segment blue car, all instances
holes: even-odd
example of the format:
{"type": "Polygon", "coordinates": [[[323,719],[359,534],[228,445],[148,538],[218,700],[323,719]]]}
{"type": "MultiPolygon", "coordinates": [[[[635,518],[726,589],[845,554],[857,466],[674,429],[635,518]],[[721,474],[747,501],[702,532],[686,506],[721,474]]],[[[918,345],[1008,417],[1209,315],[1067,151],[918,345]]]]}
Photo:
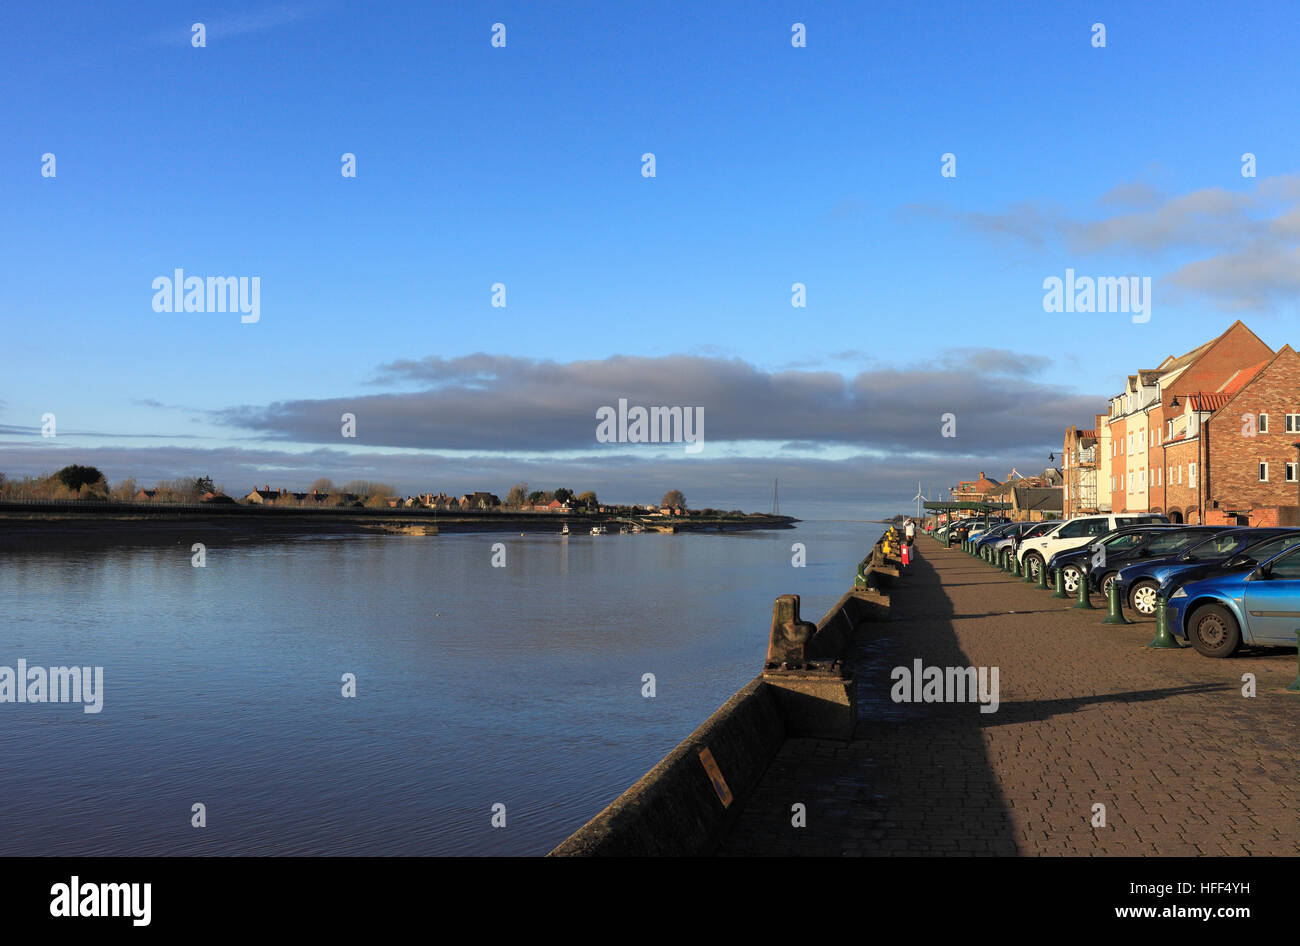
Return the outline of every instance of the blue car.
{"type": "Polygon", "coordinates": [[[1300,546],[1296,546],[1256,566],[1222,573],[1183,585],[1169,599],[1170,628],[1188,639],[1200,654],[1210,657],[1222,658],[1231,656],[1244,644],[1265,645],[1296,644],[1300,621],[1300,546]]]}
{"type": "Polygon", "coordinates": [[[1250,546],[1292,530],[1273,528],[1242,527],[1225,530],[1187,549],[1177,556],[1151,559],[1122,568],[1114,580],[1118,583],[1121,601],[1138,614],[1149,617],[1154,616],[1156,596],[1162,583],[1176,571],[1205,564],[1219,565],[1241,553],[1250,546]]]}
{"type": "Polygon", "coordinates": [[[1238,553],[1228,560],[1221,562],[1210,561],[1187,565],[1171,572],[1162,582],[1157,593],[1168,601],[1177,589],[1183,585],[1206,578],[1213,577],[1224,571],[1249,571],[1262,562],[1268,561],[1283,552],[1300,544],[1300,529],[1290,529],[1282,534],[1247,545],[1238,553]]]}

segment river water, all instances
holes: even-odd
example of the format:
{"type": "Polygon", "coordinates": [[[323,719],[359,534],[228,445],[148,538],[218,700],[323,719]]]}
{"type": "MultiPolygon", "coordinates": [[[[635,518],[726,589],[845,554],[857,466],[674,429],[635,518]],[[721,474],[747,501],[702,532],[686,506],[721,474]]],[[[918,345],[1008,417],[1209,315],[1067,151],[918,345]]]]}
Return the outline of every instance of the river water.
{"type": "Polygon", "coordinates": [[[494,535],[319,537],[208,548],[205,568],[192,567],[188,547],[0,555],[0,666],[103,666],[103,707],[92,715],[76,704],[0,702],[0,854],[291,854],[540,855],[549,850],[635,781],[761,668],[774,595],[800,593],[805,619],[816,621],[851,584],[856,563],[882,531],[871,523],[807,522],[792,530],[747,533],[620,536],[494,535]],[[806,546],[806,567],[792,567],[794,542],[806,546]],[[343,675],[355,674],[356,697],[343,697],[343,675]],[[192,827],[194,805],[204,805],[206,827],[192,827]],[[643,675],[654,674],[655,697],[643,697],[643,675]],[[495,805],[504,805],[505,827],[492,827],[495,805]]]}

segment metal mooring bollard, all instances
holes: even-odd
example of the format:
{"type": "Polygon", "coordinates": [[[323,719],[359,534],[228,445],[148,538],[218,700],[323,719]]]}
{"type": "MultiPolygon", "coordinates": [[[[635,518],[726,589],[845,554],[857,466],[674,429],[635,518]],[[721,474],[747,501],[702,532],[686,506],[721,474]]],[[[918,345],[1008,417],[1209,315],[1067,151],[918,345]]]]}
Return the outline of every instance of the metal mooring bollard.
{"type": "Polygon", "coordinates": [[[1161,649],[1181,649],[1180,645],[1170,632],[1165,598],[1157,593],[1155,606],[1156,614],[1157,632],[1155,637],[1147,647],[1161,649]]]}
{"type": "Polygon", "coordinates": [[[1108,613],[1101,623],[1109,625],[1126,625],[1134,623],[1123,615],[1120,601],[1119,590],[1116,581],[1112,578],[1107,590],[1107,597],[1108,613]]]}
{"type": "Polygon", "coordinates": [[[1036,586],[1037,589],[1044,590],[1048,590],[1047,577],[1047,567],[1041,567],[1038,572],[1038,576],[1036,586]]]}
{"type": "Polygon", "coordinates": [[[1072,609],[1096,609],[1091,603],[1089,595],[1088,576],[1088,571],[1081,568],[1078,586],[1078,599],[1072,609]]]}
{"type": "Polygon", "coordinates": [[[1064,599],[1069,597],[1064,588],[1063,574],[1061,568],[1054,569],[1054,580],[1055,589],[1054,593],[1051,597],[1053,598],[1064,599]]]}

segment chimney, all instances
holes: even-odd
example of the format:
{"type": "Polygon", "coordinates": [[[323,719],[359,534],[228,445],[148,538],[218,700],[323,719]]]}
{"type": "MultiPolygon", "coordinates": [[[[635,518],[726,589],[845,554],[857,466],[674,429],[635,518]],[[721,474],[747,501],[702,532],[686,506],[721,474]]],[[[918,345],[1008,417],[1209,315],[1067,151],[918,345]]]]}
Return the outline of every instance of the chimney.
{"type": "Polygon", "coordinates": [[[980,473],[979,477],[981,480],[985,479],[985,471],[980,471],[980,473]]]}

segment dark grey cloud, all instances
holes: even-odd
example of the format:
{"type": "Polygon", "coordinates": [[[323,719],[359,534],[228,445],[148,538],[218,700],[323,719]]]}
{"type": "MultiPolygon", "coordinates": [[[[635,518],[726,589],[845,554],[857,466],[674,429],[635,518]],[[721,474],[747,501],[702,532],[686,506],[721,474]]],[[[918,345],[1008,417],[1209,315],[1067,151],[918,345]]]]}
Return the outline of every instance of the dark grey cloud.
{"type": "Polygon", "coordinates": [[[705,445],[739,441],[808,442],[873,451],[948,453],[964,447],[940,436],[941,415],[955,413],[959,438],[977,438],[988,450],[1013,450],[1059,443],[1064,425],[1087,422],[1104,398],[1077,394],[1030,378],[1050,363],[1043,357],[972,347],[941,353],[932,364],[872,368],[847,377],[833,371],[764,370],[741,360],[682,355],[660,357],[624,356],[564,363],[482,353],[450,359],[434,356],[385,364],[376,372],[379,381],[416,390],[238,406],[213,413],[216,421],[272,441],[339,445],[342,414],[356,415],[358,445],[438,450],[503,451],[562,451],[599,449],[595,439],[597,409],[626,399],[629,405],[703,408],[705,445]]]}

